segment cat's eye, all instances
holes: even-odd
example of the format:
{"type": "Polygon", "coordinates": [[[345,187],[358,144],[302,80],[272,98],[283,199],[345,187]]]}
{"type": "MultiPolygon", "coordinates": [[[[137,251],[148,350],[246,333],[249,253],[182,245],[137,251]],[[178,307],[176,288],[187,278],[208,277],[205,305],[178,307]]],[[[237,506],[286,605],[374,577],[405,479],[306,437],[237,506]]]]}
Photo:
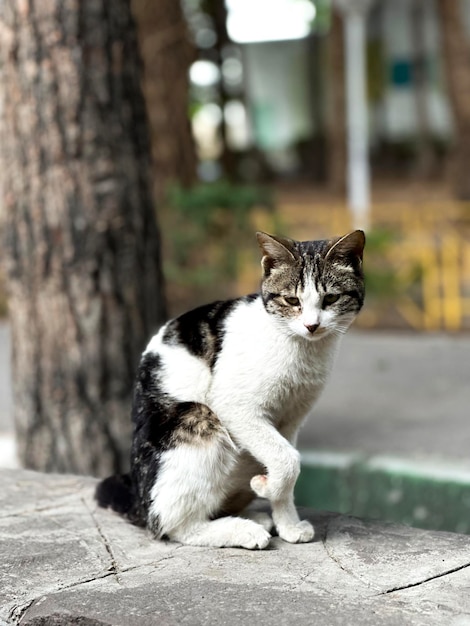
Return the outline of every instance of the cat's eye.
{"type": "Polygon", "coordinates": [[[300,302],[299,298],[295,297],[284,297],[285,302],[290,305],[293,306],[299,306],[300,302]]]}
{"type": "Polygon", "coordinates": [[[331,294],[326,294],[323,298],[323,307],[328,306],[333,304],[339,300],[340,296],[339,294],[335,294],[329,293],[331,294]]]}

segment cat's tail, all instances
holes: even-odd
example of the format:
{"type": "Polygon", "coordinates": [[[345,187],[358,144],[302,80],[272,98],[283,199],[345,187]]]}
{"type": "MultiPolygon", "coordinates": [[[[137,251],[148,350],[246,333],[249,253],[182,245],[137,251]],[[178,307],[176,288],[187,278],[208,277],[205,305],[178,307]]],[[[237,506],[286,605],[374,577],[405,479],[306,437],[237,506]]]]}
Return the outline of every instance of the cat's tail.
{"type": "Polygon", "coordinates": [[[127,517],[133,521],[134,501],[131,478],[129,474],[120,474],[111,476],[101,481],[97,486],[95,492],[95,498],[99,505],[104,508],[110,508],[116,512],[127,517]]]}

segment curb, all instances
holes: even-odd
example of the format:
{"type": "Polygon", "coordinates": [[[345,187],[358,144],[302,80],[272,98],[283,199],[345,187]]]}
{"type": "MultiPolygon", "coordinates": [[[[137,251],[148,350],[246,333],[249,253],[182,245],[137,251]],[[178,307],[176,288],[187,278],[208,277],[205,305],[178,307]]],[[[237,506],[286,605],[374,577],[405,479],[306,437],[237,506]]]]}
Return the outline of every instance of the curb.
{"type": "Polygon", "coordinates": [[[396,522],[420,528],[470,534],[470,464],[451,464],[437,459],[411,460],[389,456],[368,456],[358,453],[311,451],[301,451],[302,469],[296,487],[296,505],[357,516],[396,522]]]}

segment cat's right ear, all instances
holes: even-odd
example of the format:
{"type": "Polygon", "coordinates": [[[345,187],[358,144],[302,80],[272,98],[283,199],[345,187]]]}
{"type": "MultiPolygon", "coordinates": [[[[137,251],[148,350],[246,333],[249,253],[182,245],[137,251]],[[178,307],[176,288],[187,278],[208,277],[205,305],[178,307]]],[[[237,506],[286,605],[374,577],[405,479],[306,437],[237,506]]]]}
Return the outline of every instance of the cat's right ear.
{"type": "Polygon", "coordinates": [[[297,260],[297,254],[295,248],[295,242],[291,239],[274,236],[263,232],[257,232],[256,236],[263,255],[261,262],[265,276],[269,275],[273,268],[283,265],[291,265],[297,260]]]}

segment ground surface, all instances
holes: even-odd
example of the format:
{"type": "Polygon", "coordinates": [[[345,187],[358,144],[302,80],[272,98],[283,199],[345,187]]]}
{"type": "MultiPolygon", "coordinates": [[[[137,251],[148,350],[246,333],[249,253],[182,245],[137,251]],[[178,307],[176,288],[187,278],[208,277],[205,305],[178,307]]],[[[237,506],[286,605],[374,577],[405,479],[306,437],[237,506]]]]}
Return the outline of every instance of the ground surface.
{"type": "Polygon", "coordinates": [[[0,624],[47,625],[79,624],[87,626],[110,625],[120,626],[241,624],[317,626],[352,625],[447,625],[462,626],[470,623],[470,536],[424,531],[378,522],[369,522],[339,515],[303,512],[316,525],[316,539],[312,544],[289,545],[274,537],[269,550],[252,552],[240,549],[216,549],[189,547],[152,540],[145,531],[133,527],[113,513],[96,508],[92,496],[95,484],[93,479],[39,474],[17,470],[1,470],[0,506],[0,624]]]}

